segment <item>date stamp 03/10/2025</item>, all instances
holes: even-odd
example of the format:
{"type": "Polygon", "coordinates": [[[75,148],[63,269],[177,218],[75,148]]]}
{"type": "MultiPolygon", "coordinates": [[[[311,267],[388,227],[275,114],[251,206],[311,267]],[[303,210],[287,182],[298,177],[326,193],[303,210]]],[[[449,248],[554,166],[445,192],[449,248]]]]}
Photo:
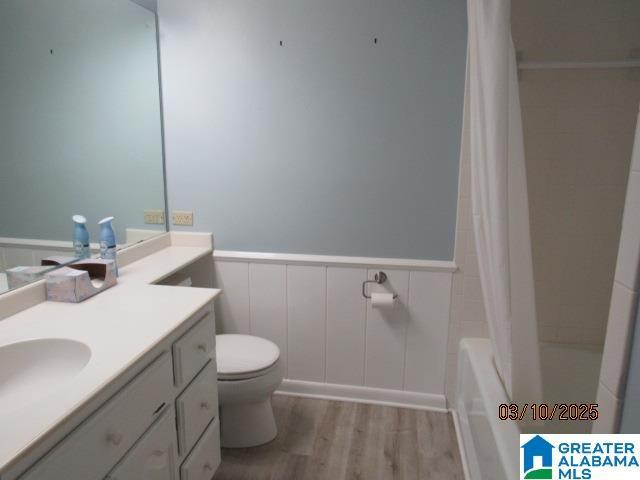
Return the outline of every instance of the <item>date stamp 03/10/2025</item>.
{"type": "Polygon", "coordinates": [[[525,420],[542,421],[554,420],[567,421],[595,421],[599,418],[598,404],[570,404],[560,403],[556,404],[536,403],[526,404],[521,405],[515,404],[500,404],[498,407],[498,418],[502,420],[521,421],[525,420]]]}

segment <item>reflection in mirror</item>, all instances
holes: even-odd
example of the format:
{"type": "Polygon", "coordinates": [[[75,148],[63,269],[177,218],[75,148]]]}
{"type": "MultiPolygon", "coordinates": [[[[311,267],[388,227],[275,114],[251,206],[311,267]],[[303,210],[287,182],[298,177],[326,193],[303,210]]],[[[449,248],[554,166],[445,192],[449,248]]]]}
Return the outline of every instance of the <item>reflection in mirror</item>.
{"type": "Polygon", "coordinates": [[[0,5],[0,272],[0,291],[34,280],[43,272],[38,269],[43,259],[52,256],[72,257],[73,253],[74,215],[85,216],[92,256],[98,253],[99,232],[98,221],[112,215],[118,246],[134,243],[166,230],[156,20],[155,13],[130,0],[1,0],[0,5]]]}

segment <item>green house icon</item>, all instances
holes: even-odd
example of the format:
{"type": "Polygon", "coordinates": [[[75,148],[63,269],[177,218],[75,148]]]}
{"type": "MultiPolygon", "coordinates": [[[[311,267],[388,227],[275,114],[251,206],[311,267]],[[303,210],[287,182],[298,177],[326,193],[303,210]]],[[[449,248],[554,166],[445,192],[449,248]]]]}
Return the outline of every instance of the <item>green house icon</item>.
{"type": "Polygon", "coordinates": [[[523,468],[523,473],[525,473],[525,479],[541,479],[552,480],[552,459],[554,446],[539,435],[537,435],[521,446],[524,451],[523,468]],[[534,470],[534,458],[539,457],[542,459],[542,467],[534,470]]]}

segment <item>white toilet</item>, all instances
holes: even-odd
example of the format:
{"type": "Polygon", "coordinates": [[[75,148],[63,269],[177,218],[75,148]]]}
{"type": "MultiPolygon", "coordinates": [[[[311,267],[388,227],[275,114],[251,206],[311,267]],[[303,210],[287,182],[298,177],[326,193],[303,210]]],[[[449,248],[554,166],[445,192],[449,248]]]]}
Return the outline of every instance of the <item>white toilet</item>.
{"type": "Polygon", "coordinates": [[[254,336],[234,334],[222,334],[216,336],[216,359],[217,363],[221,434],[221,446],[228,448],[240,448],[256,446],[270,441],[278,434],[271,404],[271,395],[282,382],[283,374],[279,359],[280,351],[277,345],[268,340],[254,336]]]}

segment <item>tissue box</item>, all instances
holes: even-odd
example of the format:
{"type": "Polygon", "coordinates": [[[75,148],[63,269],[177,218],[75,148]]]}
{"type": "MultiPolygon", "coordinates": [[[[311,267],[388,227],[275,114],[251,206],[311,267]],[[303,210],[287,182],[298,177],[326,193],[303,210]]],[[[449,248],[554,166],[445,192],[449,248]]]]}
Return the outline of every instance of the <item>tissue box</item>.
{"type": "Polygon", "coordinates": [[[45,276],[46,284],[47,299],[52,301],[78,303],[109,288],[117,283],[116,268],[114,260],[96,259],[87,259],[52,271],[45,276]]]}

